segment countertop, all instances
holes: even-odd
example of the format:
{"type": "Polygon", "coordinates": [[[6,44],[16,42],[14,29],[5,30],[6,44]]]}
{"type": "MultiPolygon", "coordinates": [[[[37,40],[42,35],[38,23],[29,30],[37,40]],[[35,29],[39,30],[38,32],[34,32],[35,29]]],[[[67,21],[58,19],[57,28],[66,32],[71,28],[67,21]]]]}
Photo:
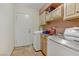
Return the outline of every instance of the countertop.
{"type": "Polygon", "coordinates": [[[78,52],[79,52],[79,42],[77,41],[64,39],[64,37],[63,36],[55,35],[51,35],[53,36],[48,36],[48,39],[57,43],[65,46],[78,52]]]}

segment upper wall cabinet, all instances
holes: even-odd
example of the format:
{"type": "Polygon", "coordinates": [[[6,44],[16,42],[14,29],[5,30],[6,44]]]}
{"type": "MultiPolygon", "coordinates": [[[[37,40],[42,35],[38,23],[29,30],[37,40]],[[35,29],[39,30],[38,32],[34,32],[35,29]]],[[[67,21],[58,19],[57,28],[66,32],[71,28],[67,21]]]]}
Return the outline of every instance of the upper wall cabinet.
{"type": "Polygon", "coordinates": [[[52,13],[52,17],[55,19],[57,19],[61,17],[62,11],[62,5],[59,6],[59,7],[55,9],[52,13]]]}
{"type": "Polygon", "coordinates": [[[40,16],[40,25],[45,25],[46,21],[46,12],[44,11],[40,16]]]}
{"type": "Polygon", "coordinates": [[[52,12],[46,14],[46,21],[50,21],[53,20],[52,15],[51,17],[51,13],[52,12]]]}
{"type": "Polygon", "coordinates": [[[54,21],[54,19],[59,19],[62,15],[62,6],[64,5],[60,5],[60,6],[56,8],[56,9],[51,12],[51,17],[54,21]]]}
{"type": "Polygon", "coordinates": [[[61,5],[46,15],[46,21],[51,21],[52,20],[59,19],[61,17],[62,9],[62,5],[61,5]]]}
{"type": "Polygon", "coordinates": [[[68,3],[64,4],[64,20],[69,20],[77,18],[79,18],[78,15],[79,17],[79,4],[77,3],[78,4],[74,3],[68,3]]]}
{"type": "Polygon", "coordinates": [[[47,15],[46,13],[46,21],[49,21],[51,15],[50,14],[49,12],[47,15]]]}
{"type": "Polygon", "coordinates": [[[51,21],[55,19],[59,19],[62,15],[61,16],[62,10],[62,5],[64,4],[60,3],[50,3],[52,4],[48,4],[43,8],[39,10],[40,18],[40,25],[44,25],[49,21],[51,21]]]}
{"type": "Polygon", "coordinates": [[[79,16],[79,3],[76,3],[76,15],[79,16]]]}
{"type": "Polygon", "coordinates": [[[66,4],[66,10],[65,8],[66,12],[66,16],[70,16],[75,14],[75,4],[66,4]]]}

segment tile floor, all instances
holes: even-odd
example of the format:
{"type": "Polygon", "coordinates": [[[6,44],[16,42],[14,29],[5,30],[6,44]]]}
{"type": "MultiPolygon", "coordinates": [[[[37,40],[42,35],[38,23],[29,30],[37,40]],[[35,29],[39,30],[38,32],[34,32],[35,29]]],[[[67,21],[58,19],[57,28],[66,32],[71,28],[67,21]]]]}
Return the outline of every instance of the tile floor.
{"type": "Polygon", "coordinates": [[[35,52],[32,45],[28,45],[30,46],[17,47],[16,47],[11,55],[12,56],[45,56],[39,51],[40,52],[35,52]]]}

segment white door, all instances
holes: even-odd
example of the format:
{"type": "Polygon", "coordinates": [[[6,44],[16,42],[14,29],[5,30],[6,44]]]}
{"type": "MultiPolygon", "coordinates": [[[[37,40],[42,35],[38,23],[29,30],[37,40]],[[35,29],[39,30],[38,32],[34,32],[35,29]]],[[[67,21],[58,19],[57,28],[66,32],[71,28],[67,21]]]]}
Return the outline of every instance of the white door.
{"type": "Polygon", "coordinates": [[[16,35],[15,46],[22,46],[31,44],[31,37],[30,39],[31,35],[31,23],[29,15],[21,14],[17,14],[16,17],[16,25],[15,23],[16,29],[15,30],[16,34],[15,37],[16,35]]]}

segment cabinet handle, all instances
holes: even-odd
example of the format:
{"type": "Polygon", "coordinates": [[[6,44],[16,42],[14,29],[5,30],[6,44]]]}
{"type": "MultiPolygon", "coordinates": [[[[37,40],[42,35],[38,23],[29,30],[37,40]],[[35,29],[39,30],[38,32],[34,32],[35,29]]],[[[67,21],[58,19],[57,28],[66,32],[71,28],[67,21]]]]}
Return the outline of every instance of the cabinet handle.
{"type": "Polygon", "coordinates": [[[75,11],[78,13],[79,13],[79,11],[75,11]]]}

